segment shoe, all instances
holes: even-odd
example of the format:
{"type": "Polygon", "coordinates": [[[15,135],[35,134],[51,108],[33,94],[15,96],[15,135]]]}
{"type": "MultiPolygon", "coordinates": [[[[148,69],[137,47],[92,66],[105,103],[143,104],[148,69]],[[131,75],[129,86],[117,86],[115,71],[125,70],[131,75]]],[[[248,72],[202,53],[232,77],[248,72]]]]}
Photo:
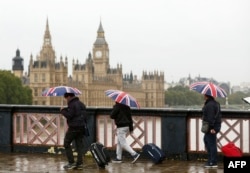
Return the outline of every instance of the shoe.
{"type": "Polygon", "coordinates": [[[79,164],[81,165],[76,165],[76,168],[74,169],[82,170],[83,168],[83,164],[79,164]]]}
{"type": "Polygon", "coordinates": [[[72,169],[76,168],[76,164],[74,163],[69,163],[69,164],[64,166],[64,169],[72,169]]]}
{"type": "Polygon", "coordinates": [[[135,163],[140,156],[140,154],[136,153],[133,157],[133,161],[130,163],[135,163]]]}
{"type": "Polygon", "coordinates": [[[112,163],[122,163],[122,160],[116,158],[112,160],[112,163]]]}
{"type": "Polygon", "coordinates": [[[211,163],[207,163],[203,166],[206,168],[217,168],[219,166],[216,164],[211,163]]]}

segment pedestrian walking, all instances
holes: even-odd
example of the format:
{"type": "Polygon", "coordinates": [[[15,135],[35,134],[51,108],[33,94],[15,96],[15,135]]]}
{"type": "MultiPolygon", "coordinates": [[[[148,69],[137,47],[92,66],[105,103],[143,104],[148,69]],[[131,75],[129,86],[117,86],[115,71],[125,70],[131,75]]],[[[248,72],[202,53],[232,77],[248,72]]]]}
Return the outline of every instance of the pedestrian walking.
{"type": "Polygon", "coordinates": [[[114,119],[115,123],[117,127],[116,133],[117,137],[116,156],[116,158],[111,161],[114,163],[122,163],[122,153],[123,149],[130,153],[133,159],[132,163],[135,163],[139,157],[141,155],[140,154],[133,150],[130,145],[129,146],[126,140],[126,135],[133,132],[133,123],[131,114],[131,110],[129,106],[116,102],[115,101],[115,106],[114,104],[113,109],[110,115],[111,119],[114,119]]]}
{"type": "Polygon", "coordinates": [[[69,163],[63,167],[66,169],[83,169],[83,145],[84,125],[86,117],[86,107],[83,102],[80,101],[78,97],[76,97],[74,93],[65,93],[64,96],[67,102],[68,107],[64,108],[61,108],[61,113],[67,120],[68,129],[65,135],[64,140],[64,146],[68,162],[69,163]],[[73,154],[72,148],[71,146],[73,141],[75,141],[77,156],[76,163],[73,154]]]}

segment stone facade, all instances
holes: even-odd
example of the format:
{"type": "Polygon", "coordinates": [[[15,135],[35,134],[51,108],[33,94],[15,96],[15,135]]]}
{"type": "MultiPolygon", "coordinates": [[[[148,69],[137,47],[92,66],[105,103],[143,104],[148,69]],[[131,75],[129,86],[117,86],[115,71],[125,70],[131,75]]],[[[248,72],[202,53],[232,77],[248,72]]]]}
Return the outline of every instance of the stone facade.
{"type": "MultiPolygon", "coordinates": [[[[129,93],[137,99],[141,107],[164,107],[164,73],[156,71],[152,72],[142,72],[142,77],[140,81],[132,73],[128,74],[123,74],[121,64],[117,64],[116,68],[111,68],[109,62],[109,48],[101,22],[100,21],[96,39],[93,45],[92,53],[89,54],[84,63],[82,63],[77,60],[73,60],[72,65],[72,76],[68,76],[68,61],[67,57],[60,57],[60,61],[56,62],[55,52],[52,45],[52,41],[49,29],[49,25],[47,20],[43,43],[40,53],[35,59],[31,55],[28,69],[28,73],[26,76],[26,84],[33,90],[33,105],[57,105],[66,104],[62,97],[48,97],[42,96],[42,92],[47,88],[55,86],[64,85],[75,87],[79,89],[82,93],[79,97],[87,106],[111,107],[114,103],[113,101],[105,95],[104,91],[110,89],[115,89],[122,90],[129,93]]],[[[16,68],[12,68],[14,73],[20,77],[20,73],[24,72],[16,68]]],[[[16,62],[13,57],[13,67],[14,67],[16,62]]]]}

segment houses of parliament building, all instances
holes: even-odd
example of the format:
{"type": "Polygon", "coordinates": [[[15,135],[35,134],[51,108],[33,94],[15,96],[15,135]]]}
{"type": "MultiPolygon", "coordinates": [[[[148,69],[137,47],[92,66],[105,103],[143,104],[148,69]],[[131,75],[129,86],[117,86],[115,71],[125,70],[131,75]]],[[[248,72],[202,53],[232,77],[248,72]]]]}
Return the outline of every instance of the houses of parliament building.
{"type": "Polygon", "coordinates": [[[12,60],[13,61],[12,70],[15,76],[20,77],[24,85],[28,86],[32,89],[33,101],[33,105],[61,105],[63,98],[55,96],[42,96],[43,91],[48,88],[62,85],[74,87],[80,90],[83,93],[77,97],[90,107],[111,107],[115,102],[105,95],[105,90],[112,89],[122,90],[130,94],[138,100],[140,107],[159,108],[164,107],[164,73],[156,71],[150,72],[143,71],[140,81],[132,72],[129,74],[123,74],[121,64],[117,64],[117,66],[113,68],[110,67],[109,60],[109,47],[105,38],[105,34],[101,21],[97,33],[97,37],[93,44],[92,53],[89,53],[83,64],[78,60],[73,59],[72,66],[72,75],[68,76],[68,58],[60,57],[58,62],[52,44],[52,38],[50,33],[48,20],[47,18],[45,31],[43,39],[43,44],[39,54],[35,58],[31,53],[28,68],[28,72],[24,75],[23,59],[20,55],[20,50],[17,48],[16,55],[12,60]]]}

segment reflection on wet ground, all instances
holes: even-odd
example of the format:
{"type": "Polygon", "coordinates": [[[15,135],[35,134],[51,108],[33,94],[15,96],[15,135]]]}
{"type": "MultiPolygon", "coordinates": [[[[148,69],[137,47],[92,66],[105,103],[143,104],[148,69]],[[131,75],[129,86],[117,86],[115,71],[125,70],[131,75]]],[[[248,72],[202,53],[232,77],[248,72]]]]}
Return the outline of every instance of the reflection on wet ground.
{"type": "Polygon", "coordinates": [[[63,167],[67,162],[64,155],[40,154],[5,153],[0,153],[0,173],[54,173],[90,173],[223,173],[223,163],[219,163],[219,167],[216,169],[205,169],[203,166],[205,162],[199,161],[180,161],[166,160],[159,164],[154,164],[149,160],[139,158],[135,164],[130,164],[131,160],[124,160],[124,162],[119,164],[115,163],[111,163],[104,169],[99,169],[92,157],[89,156],[84,158],[84,170],[64,170],[63,167]]]}

